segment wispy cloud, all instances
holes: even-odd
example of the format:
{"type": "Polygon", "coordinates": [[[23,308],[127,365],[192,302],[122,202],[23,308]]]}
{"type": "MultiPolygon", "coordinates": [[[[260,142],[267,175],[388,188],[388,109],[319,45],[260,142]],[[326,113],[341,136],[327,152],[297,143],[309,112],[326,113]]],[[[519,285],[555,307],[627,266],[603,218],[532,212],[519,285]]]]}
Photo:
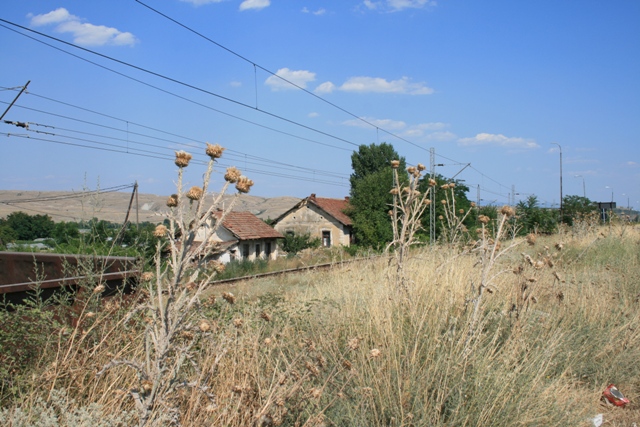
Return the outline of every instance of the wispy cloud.
{"type": "Polygon", "coordinates": [[[270,87],[274,91],[296,89],[296,87],[287,82],[290,82],[302,88],[306,88],[308,84],[316,79],[315,73],[305,70],[291,70],[287,68],[281,68],[273,75],[266,79],[265,84],[270,87]]]}
{"type": "Polygon", "coordinates": [[[270,0],[244,0],[241,4],[239,8],[240,11],[251,10],[259,10],[267,7],[270,6],[270,0]]]}
{"type": "Polygon", "coordinates": [[[423,139],[437,141],[449,141],[458,137],[455,134],[444,130],[450,125],[440,122],[433,122],[417,124],[408,124],[404,121],[389,119],[380,119],[369,117],[362,117],[359,119],[352,119],[342,122],[343,125],[371,129],[372,125],[379,128],[396,133],[400,136],[407,138],[423,139]]]}
{"type": "Polygon", "coordinates": [[[193,4],[193,5],[198,6],[199,6],[212,3],[219,3],[225,0],[180,0],[180,1],[193,4]]]}
{"type": "Polygon", "coordinates": [[[390,12],[401,11],[407,9],[420,9],[437,6],[437,2],[433,0],[381,0],[377,1],[373,0],[364,0],[362,4],[366,9],[385,12],[392,11],[390,12]]]}
{"type": "Polygon", "coordinates": [[[367,77],[362,76],[358,77],[352,77],[339,86],[337,86],[331,82],[325,82],[318,86],[315,91],[317,93],[330,93],[336,90],[345,92],[368,93],[389,93],[396,94],[425,95],[432,94],[434,90],[428,87],[423,83],[412,83],[408,77],[402,77],[401,79],[389,81],[383,78],[373,77],[367,77]]]}
{"type": "Polygon", "coordinates": [[[113,45],[117,46],[126,45],[133,46],[137,41],[136,37],[130,32],[121,32],[115,28],[83,22],[81,18],[71,14],[64,8],[59,8],[48,13],[37,15],[29,14],[30,22],[31,26],[38,27],[38,26],[55,25],[54,31],[61,33],[72,33],[74,43],[84,46],[92,46],[113,45]]]}
{"type": "Polygon", "coordinates": [[[474,137],[462,138],[458,140],[458,143],[463,146],[474,146],[487,145],[511,148],[539,148],[540,146],[533,139],[529,139],[518,137],[510,137],[500,134],[479,133],[474,137]]]}
{"type": "Polygon", "coordinates": [[[326,14],[326,9],[322,8],[320,8],[314,11],[312,11],[306,7],[302,7],[304,8],[300,11],[303,13],[309,14],[309,13],[314,15],[319,16],[326,14]]]}

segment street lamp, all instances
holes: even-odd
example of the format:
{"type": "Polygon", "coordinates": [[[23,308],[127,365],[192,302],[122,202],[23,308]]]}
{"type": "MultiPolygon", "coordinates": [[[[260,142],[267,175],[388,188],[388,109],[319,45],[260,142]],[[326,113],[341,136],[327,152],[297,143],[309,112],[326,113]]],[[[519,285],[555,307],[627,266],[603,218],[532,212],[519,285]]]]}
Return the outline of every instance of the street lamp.
{"type": "Polygon", "coordinates": [[[614,198],[614,194],[613,187],[607,186],[604,187],[607,189],[611,189],[611,201],[613,204],[614,198]]]}
{"type": "Polygon", "coordinates": [[[551,144],[557,145],[559,148],[560,169],[560,222],[562,222],[563,214],[563,199],[562,178],[562,148],[560,144],[553,142],[551,144]]]}
{"type": "Polygon", "coordinates": [[[573,175],[576,177],[581,177],[583,182],[583,198],[586,198],[586,193],[585,180],[583,176],[581,175],[573,175]]]}

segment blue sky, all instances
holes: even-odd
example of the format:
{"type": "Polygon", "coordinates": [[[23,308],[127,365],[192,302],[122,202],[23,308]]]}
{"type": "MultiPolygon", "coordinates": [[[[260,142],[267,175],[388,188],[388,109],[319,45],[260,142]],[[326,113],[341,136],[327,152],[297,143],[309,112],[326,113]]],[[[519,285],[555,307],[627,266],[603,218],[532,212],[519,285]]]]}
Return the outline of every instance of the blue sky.
{"type": "MultiPolygon", "coordinates": [[[[640,2],[625,0],[600,1],[424,0],[337,1],[305,0],[119,0],[115,1],[23,0],[6,4],[0,13],[2,60],[0,71],[0,109],[3,113],[24,83],[32,83],[2,120],[30,123],[28,129],[0,122],[2,161],[0,188],[26,190],[80,190],[83,186],[107,188],[138,181],[142,193],[171,194],[176,174],[172,159],[174,150],[185,149],[202,161],[205,141],[228,147],[218,171],[235,165],[256,182],[251,193],[263,197],[316,195],[341,198],[349,193],[350,155],[361,144],[388,142],[411,164],[430,164],[430,147],[436,152],[437,173],[462,179],[472,188],[468,197],[499,205],[507,203],[514,187],[516,202],[534,193],[546,205],[560,202],[560,146],[562,150],[563,194],[587,195],[590,199],[640,207],[640,2]]],[[[204,167],[196,163],[188,168],[188,184],[197,185],[204,167]]]]}

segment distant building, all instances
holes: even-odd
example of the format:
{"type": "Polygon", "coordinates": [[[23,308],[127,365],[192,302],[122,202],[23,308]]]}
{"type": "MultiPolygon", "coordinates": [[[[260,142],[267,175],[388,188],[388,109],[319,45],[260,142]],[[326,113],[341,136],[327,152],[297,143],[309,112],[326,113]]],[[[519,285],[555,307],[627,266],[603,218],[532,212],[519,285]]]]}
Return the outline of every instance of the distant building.
{"type": "Polygon", "coordinates": [[[226,264],[233,260],[277,259],[278,250],[277,239],[283,239],[283,235],[250,212],[241,212],[231,211],[225,215],[219,227],[212,233],[211,231],[215,223],[222,218],[223,211],[214,211],[212,216],[198,232],[195,239],[195,243],[207,240],[211,243],[211,258],[226,264]]]}
{"type": "Polygon", "coordinates": [[[314,193],[302,200],[274,221],[274,228],[281,233],[310,234],[310,238],[319,238],[323,247],[329,247],[338,245],[349,246],[352,241],[352,219],[344,212],[350,207],[348,196],[343,199],[319,198],[314,193]]]}

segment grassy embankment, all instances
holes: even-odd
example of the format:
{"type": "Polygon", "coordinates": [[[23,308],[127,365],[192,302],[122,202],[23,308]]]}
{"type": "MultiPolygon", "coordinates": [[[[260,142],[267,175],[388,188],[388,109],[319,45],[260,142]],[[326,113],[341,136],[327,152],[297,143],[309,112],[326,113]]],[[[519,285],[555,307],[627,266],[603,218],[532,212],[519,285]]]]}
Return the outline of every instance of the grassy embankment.
{"type": "MultiPolygon", "coordinates": [[[[196,316],[208,320],[211,329],[184,331],[184,344],[196,342],[190,377],[202,387],[177,387],[182,425],[245,426],[254,425],[361,426],[589,426],[588,418],[602,412],[609,426],[628,426],[640,420],[640,229],[614,225],[584,233],[539,237],[533,246],[523,243],[499,260],[492,270],[497,275],[491,293],[484,296],[478,333],[469,335],[470,303],[481,275],[476,256],[439,246],[414,250],[405,267],[411,284],[405,292],[391,286],[392,266],[380,259],[323,271],[258,280],[211,290],[196,316]],[[604,407],[598,399],[608,383],[615,383],[632,402],[627,409],[604,407]],[[532,257],[530,264],[522,254],[532,257]]],[[[18,407],[34,418],[37,398],[50,399],[52,390],[62,390],[69,401],[68,414],[79,408],[107,420],[135,408],[126,391],[139,386],[135,371],[118,366],[97,377],[96,373],[114,359],[144,360],[143,331],[146,320],[143,315],[126,316],[129,305],[116,299],[99,305],[94,295],[81,315],[78,327],[46,332],[45,339],[32,330],[39,357],[5,375],[2,406],[12,413],[18,407]]]]}

